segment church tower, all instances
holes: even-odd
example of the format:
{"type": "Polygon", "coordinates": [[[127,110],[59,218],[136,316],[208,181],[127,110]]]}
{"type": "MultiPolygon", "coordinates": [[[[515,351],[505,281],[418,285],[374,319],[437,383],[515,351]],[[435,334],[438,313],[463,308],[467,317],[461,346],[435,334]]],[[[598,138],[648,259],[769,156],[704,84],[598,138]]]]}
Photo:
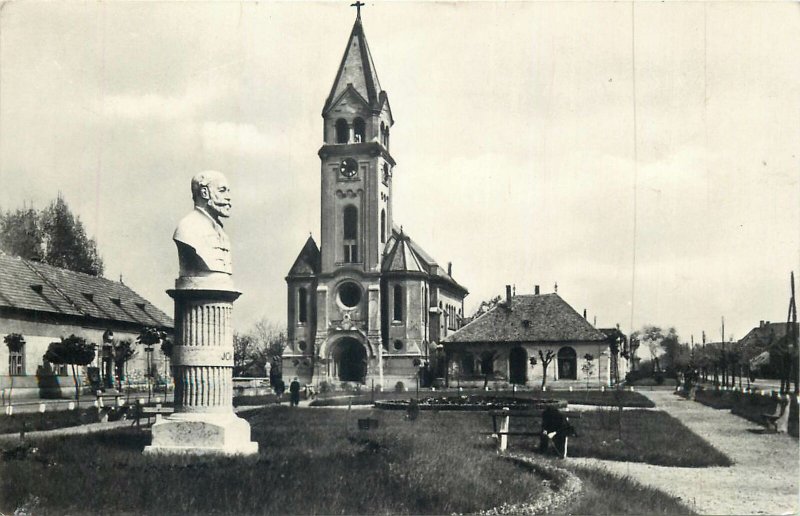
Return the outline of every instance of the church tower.
{"type": "MultiPolygon", "coordinates": [[[[429,308],[432,296],[427,277],[432,270],[442,272],[428,255],[410,261],[418,266],[412,272],[396,266],[407,261],[394,258],[396,253],[414,253],[417,247],[393,225],[392,184],[395,161],[390,152],[390,131],[394,121],[386,92],[381,87],[365,35],[359,10],[329,94],[322,109],[323,142],[318,154],[320,161],[321,210],[320,246],[309,238],[286,278],[288,287],[288,345],[284,355],[284,375],[296,373],[303,381],[366,382],[368,378],[379,384],[396,369],[384,360],[404,359],[403,378],[415,369],[411,362],[421,362],[423,342],[428,343],[429,308]],[[392,355],[388,341],[398,342],[407,338],[411,344],[392,347],[403,352],[392,355]],[[389,310],[394,314],[413,314],[415,321],[389,319],[389,310]]],[[[463,299],[466,290],[449,278],[457,292],[453,297],[463,299]]]]}

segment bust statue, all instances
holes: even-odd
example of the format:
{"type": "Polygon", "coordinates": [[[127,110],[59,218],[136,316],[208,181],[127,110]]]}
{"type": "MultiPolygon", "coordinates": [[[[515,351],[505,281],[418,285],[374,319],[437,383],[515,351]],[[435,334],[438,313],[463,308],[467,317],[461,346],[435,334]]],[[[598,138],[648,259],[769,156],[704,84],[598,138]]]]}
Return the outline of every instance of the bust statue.
{"type": "Polygon", "coordinates": [[[231,206],[230,189],[226,178],[222,173],[215,171],[206,171],[196,174],[191,181],[191,187],[194,209],[180,221],[172,237],[178,247],[180,277],[185,278],[209,276],[221,273],[228,275],[232,274],[230,243],[220,219],[229,217],[231,206]]]}

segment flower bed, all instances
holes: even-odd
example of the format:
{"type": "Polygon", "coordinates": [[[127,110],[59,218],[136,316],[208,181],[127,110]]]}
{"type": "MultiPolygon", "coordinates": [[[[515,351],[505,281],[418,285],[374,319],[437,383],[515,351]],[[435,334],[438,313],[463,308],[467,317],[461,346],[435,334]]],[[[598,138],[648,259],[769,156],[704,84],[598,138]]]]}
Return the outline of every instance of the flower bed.
{"type": "MultiPolygon", "coordinates": [[[[495,410],[507,407],[514,409],[528,409],[541,410],[551,406],[562,409],[567,407],[567,401],[558,399],[521,398],[479,395],[462,395],[460,396],[436,397],[430,396],[418,399],[418,405],[421,410],[483,411],[495,410]]],[[[407,410],[411,400],[382,400],[374,402],[376,408],[392,410],[407,410]]]]}

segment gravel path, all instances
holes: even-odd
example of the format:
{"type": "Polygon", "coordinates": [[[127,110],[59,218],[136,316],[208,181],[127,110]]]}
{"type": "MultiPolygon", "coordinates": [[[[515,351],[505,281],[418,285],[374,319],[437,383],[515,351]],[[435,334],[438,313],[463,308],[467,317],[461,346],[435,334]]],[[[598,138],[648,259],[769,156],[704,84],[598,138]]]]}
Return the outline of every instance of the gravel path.
{"type": "Polygon", "coordinates": [[[797,440],[785,434],[761,434],[750,431],[760,429],[758,425],[723,410],[717,410],[681,398],[670,392],[655,391],[642,393],[655,402],[657,407],[670,414],[731,458],[735,464],[730,467],[692,468],[663,467],[637,463],[580,458],[568,459],[574,464],[603,467],[617,474],[628,475],[643,484],[651,486],[679,497],[700,514],[797,514],[800,507],[800,496],[798,492],[798,478],[800,474],[800,447],[797,440]]]}

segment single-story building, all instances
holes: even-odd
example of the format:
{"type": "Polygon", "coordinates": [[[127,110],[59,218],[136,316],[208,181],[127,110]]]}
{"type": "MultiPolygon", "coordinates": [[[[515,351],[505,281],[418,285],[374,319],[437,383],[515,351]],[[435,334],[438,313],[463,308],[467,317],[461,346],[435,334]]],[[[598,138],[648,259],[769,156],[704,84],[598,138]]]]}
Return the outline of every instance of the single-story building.
{"type": "Polygon", "coordinates": [[[618,378],[623,379],[627,370],[624,335],[617,331],[606,333],[595,328],[556,293],[539,294],[538,287],[533,295],[512,295],[508,286],[506,299],[485,313],[444,339],[442,343],[448,366],[447,382],[451,386],[459,385],[480,386],[485,384],[499,388],[507,384],[535,386],[541,385],[543,375],[542,358],[553,357],[547,368],[547,386],[562,387],[573,385],[612,385],[616,379],[613,373],[614,366],[618,369],[618,378]]]}
{"type": "Polygon", "coordinates": [[[68,366],[57,366],[46,362],[43,357],[50,343],[73,334],[97,345],[97,353],[94,362],[81,370],[80,382],[86,383],[89,366],[96,374],[95,380],[106,386],[114,385],[113,348],[118,343],[129,339],[137,353],[126,364],[128,381],[144,384],[147,371],[163,380],[170,376],[168,360],[157,346],[150,354],[135,342],[142,329],[153,327],[171,334],[173,329],[172,319],[123,283],[55,267],[37,262],[0,254],[0,338],[17,333],[25,340],[18,351],[0,341],[0,364],[7,365],[0,370],[0,391],[4,400],[15,399],[58,396],[62,393],[67,396],[75,388],[68,366]]]}

